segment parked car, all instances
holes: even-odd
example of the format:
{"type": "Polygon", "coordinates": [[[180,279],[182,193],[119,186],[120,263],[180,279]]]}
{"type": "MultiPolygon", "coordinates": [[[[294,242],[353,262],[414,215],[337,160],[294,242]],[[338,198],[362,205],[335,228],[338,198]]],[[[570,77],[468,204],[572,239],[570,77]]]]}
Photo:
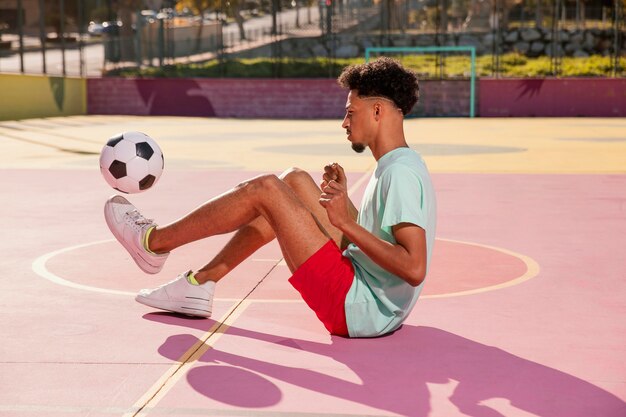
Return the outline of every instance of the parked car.
{"type": "MultiPolygon", "coordinates": [[[[122,22],[118,20],[119,21],[107,21],[100,23],[92,21],[88,24],[87,30],[88,34],[92,36],[104,36],[102,35],[116,36],[120,34],[121,27],[123,26],[122,22]]],[[[134,31],[134,24],[133,29],[134,31]]]]}
{"type": "Polygon", "coordinates": [[[88,25],[87,30],[88,34],[92,36],[102,36],[103,32],[103,26],[100,22],[90,21],[88,25]]]}

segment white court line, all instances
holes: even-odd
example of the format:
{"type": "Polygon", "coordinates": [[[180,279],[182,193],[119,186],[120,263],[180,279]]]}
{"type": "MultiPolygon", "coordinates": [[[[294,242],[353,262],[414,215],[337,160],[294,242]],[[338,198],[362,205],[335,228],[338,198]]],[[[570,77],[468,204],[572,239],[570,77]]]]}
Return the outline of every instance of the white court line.
{"type": "Polygon", "coordinates": [[[45,254],[35,259],[32,264],[32,270],[38,275],[56,284],[76,289],[93,292],[127,296],[135,296],[136,294],[132,292],[101,288],[80,284],[62,278],[51,272],[47,269],[46,264],[51,258],[64,253],[91,246],[111,242],[115,239],[106,239],[68,247],[45,254]]]}
{"type": "MultiPolygon", "coordinates": [[[[425,295],[421,295],[419,299],[442,298],[471,295],[488,292],[517,285],[530,279],[538,275],[540,268],[537,262],[533,259],[525,255],[502,248],[472,242],[450,239],[437,238],[436,240],[462,244],[479,247],[496,251],[520,259],[527,266],[527,271],[521,276],[499,284],[464,291],[448,293],[425,295]]],[[[80,284],[67,280],[51,272],[47,268],[46,263],[55,256],[75,250],[95,245],[107,243],[115,241],[114,239],[107,239],[68,247],[45,254],[37,258],[32,264],[33,271],[38,275],[58,285],[85,291],[108,294],[134,297],[137,293],[133,292],[102,288],[80,284]]],[[[299,303],[304,302],[300,299],[289,300],[281,299],[252,299],[249,301],[258,302],[285,303],[299,303]]],[[[284,265],[284,259],[279,260],[259,259],[256,261],[263,262],[277,262],[277,266],[284,265]]],[[[233,302],[241,300],[236,298],[215,298],[215,301],[224,301],[233,302]]]]}
{"type": "MultiPolygon", "coordinates": [[[[32,270],[38,275],[56,284],[80,290],[108,294],[126,296],[135,296],[136,292],[132,292],[102,288],[80,284],[67,280],[53,273],[48,270],[46,264],[49,260],[58,255],[91,246],[115,241],[115,239],[106,239],[72,246],[60,249],[43,255],[35,259],[32,264],[32,270]]],[[[371,167],[350,187],[348,193],[352,194],[365,180],[369,179],[369,174],[371,167]]],[[[284,258],[276,259],[252,259],[253,261],[262,262],[277,262],[277,266],[286,266],[284,258]]],[[[239,301],[239,299],[223,298],[215,298],[215,301],[239,301]]],[[[278,302],[302,302],[302,300],[274,300],[278,302]]],[[[273,301],[271,300],[262,300],[265,301],[273,301]]]]}
{"type": "Polygon", "coordinates": [[[531,257],[498,247],[471,242],[449,239],[437,238],[436,240],[462,244],[466,245],[479,247],[499,252],[519,259],[525,264],[527,269],[525,273],[518,277],[508,281],[493,285],[470,290],[448,293],[425,295],[421,295],[419,299],[444,298],[470,295],[488,292],[517,285],[537,276],[540,270],[539,264],[533,259],[531,257]]]}
{"type": "MultiPolygon", "coordinates": [[[[32,270],[41,277],[55,284],[79,290],[91,292],[136,297],[136,292],[125,291],[103,288],[81,284],[65,279],[49,271],[46,264],[51,259],[58,255],[91,246],[113,242],[115,242],[115,239],[106,239],[72,246],[60,249],[43,255],[35,259],[32,264],[32,270]]],[[[214,298],[214,301],[235,302],[240,300],[240,298],[214,298]]],[[[272,262],[277,262],[280,260],[276,259],[272,262]]],[[[301,302],[301,300],[292,300],[294,301],[301,302]]],[[[266,300],[257,300],[261,302],[266,300]]]]}
{"type": "MultiPolygon", "coordinates": [[[[538,275],[540,269],[538,263],[530,257],[503,248],[471,242],[449,239],[437,238],[437,240],[479,247],[492,250],[518,258],[526,265],[527,271],[520,277],[495,285],[457,292],[439,294],[421,295],[421,299],[454,297],[477,294],[505,288],[520,284],[538,275]]],[[[45,254],[35,259],[32,264],[32,270],[38,275],[56,284],[84,291],[134,297],[137,293],[96,287],[77,283],[65,279],[49,271],[46,265],[48,261],[58,255],[91,246],[113,242],[116,239],[106,239],[67,247],[45,254]]],[[[288,300],[282,299],[252,299],[253,302],[288,303],[303,303],[301,299],[288,300]]],[[[369,179],[368,171],[350,187],[349,194],[353,193],[364,182],[369,179]]],[[[257,258],[251,260],[258,262],[276,262],[276,266],[285,266],[284,258],[274,259],[257,258]]],[[[241,300],[236,298],[215,298],[215,301],[235,302],[241,300]]]]}

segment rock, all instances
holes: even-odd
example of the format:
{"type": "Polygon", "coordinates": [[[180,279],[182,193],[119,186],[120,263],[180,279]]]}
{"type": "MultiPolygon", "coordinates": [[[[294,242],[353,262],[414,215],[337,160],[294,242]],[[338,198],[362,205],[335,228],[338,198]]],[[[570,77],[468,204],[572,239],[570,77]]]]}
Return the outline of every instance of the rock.
{"type": "Polygon", "coordinates": [[[551,44],[546,45],[545,49],[546,55],[553,57],[556,56],[563,56],[564,54],[563,48],[562,48],[560,44],[557,44],[555,48],[553,43],[549,43],[551,44]]]}
{"type": "Polygon", "coordinates": [[[415,44],[417,46],[431,46],[435,45],[435,41],[434,36],[430,35],[422,35],[417,38],[415,44]]]}
{"type": "Polygon", "coordinates": [[[287,42],[283,42],[280,44],[281,52],[281,53],[289,55],[293,53],[292,43],[288,41],[287,42]]]}
{"type": "Polygon", "coordinates": [[[570,42],[574,43],[581,44],[583,43],[585,38],[583,33],[581,32],[576,32],[570,36],[570,42]]]}
{"type": "Polygon", "coordinates": [[[474,36],[464,34],[459,37],[458,44],[458,46],[474,46],[477,54],[481,54],[485,52],[485,48],[478,38],[474,36]]]}
{"type": "Polygon", "coordinates": [[[326,57],[328,56],[328,52],[326,48],[321,44],[317,43],[311,49],[312,55],[315,56],[326,57]]]}
{"type": "Polygon", "coordinates": [[[558,31],[558,40],[561,42],[568,42],[570,39],[570,34],[566,31],[560,30],[562,31],[558,31]]]}
{"type": "Polygon", "coordinates": [[[567,54],[570,55],[576,51],[578,50],[582,50],[582,47],[580,43],[572,42],[566,44],[564,49],[567,54]]]}
{"type": "Polygon", "coordinates": [[[530,52],[535,55],[541,54],[544,50],[545,49],[545,45],[543,42],[539,41],[536,41],[532,43],[530,47],[530,52]]]}
{"type": "Polygon", "coordinates": [[[494,41],[495,37],[493,33],[488,33],[483,37],[482,41],[483,45],[487,46],[488,47],[492,45],[494,41]]]}
{"type": "Polygon", "coordinates": [[[590,52],[591,51],[595,48],[596,42],[594,35],[590,32],[587,32],[584,37],[583,47],[586,51],[590,52]]]}
{"type": "Polygon", "coordinates": [[[458,45],[467,46],[476,46],[481,45],[481,44],[480,40],[476,37],[471,35],[465,34],[464,34],[459,37],[458,45]]]}
{"type": "Polygon", "coordinates": [[[515,30],[510,32],[505,36],[505,41],[508,43],[515,43],[518,41],[519,37],[519,32],[515,30]]]}
{"type": "Polygon", "coordinates": [[[535,29],[526,29],[522,31],[521,32],[521,37],[524,41],[529,42],[535,41],[539,40],[542,37],[540,32],[535,29]]]}
{"type": "Polygon", "coordinates": [[[400,37],[402,38],[397,38],[393,39],[393,45],[399,47],[404,47],[411,46],[411,42],[409,38],[407,37],[400,37]]]}
{"type": "Polygon", "coordinates": [[[603,52],[607,50],[610,50],[613,44],[613,41],[609,39],[603,39],[599,42],[597,43],[596,48],[598,51],[603,52]]]}
{"type": "Polygon", "coordinates": [[[576,57],[589,57],[589,54],[586,52],[580,49],[575,51],[574,50],[573,56],[576,57]]]}
{"type": "Polygon", "coordinates": [[[525,54],[529,51],[530,47],[530,44],[527,42],[522,42],[524,41],[520,42],[516,42],[513,46],[513,50],[514,50],[519,53],[524,54],[525,54]]]}
{"type": "Polygon", "coordinates": [[[344,45],[346,44],[339,46],[334,55],[338,58],[352,58],[358,56],[360,51],[359,52],[359,47],[356,45],[352,44],[344,45]]]}

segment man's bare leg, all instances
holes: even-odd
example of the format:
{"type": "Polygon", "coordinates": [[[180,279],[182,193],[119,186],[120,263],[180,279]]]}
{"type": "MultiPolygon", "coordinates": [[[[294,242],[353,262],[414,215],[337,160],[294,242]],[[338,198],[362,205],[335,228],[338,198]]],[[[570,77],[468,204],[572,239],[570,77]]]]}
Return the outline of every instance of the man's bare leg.
{"type": "MultiPolygon", "coordinates": [[[[228,242],[211,261],[195,273],[195,279],[200,283],[210,281],[218,281],[226,275],[261,247],[274,239],[275,235],[270,225],[264,217],[256,217],[251,223],[240,228],[228,242]]],[[[311,176],[304,171],[293,168],[282,173],[279,178],[290,187],[300,200],[312,213],[319,224],[320,229],[339,245],[341,238],[341,232],[332,225],[328,219],[325,209],[319,205],[318,201],[321,191],[311,176]]]]}
{"type": "MultiPolygon", "coordinates": [[[[156,252],[168,252],[183,245],[206,237],[230,232],[246,227],[241,232],[256,235],[255,245],[248,246],[248,254],[257,245],[271,240],[264,223],[257,218],[261,217],[265,220],[278,239],[286,261],[292,272],[296,269],[329,240],[327,233],[321,230],[317,219],[289,186],[273,175],[265,175],[243,183],[231,190],[209,201],[184,217],[168,225],[155,229],[150,236],[149,247],[156,252]]],[[[238,248],[231,244],[232,251],[238,248]]]]}

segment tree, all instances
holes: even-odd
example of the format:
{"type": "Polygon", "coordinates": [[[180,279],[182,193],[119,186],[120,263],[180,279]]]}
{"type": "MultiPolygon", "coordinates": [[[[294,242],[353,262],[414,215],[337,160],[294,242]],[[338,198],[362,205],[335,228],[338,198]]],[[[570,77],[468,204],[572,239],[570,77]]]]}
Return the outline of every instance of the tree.
{"type": "Polygon", "coordinates": [[[120,28],[121,58],[124,61],[131,61],[135,60],[135,52],[133,36],[133,17],[142,6],[142,0],[117,0],[118,10],[118,15],[119,19],[122,23],[122,27],[120,28]]]}
{"type": "Polygon", "coordinates": [[[243,24],[244,24],[244,20],[241,12],[245,4],[245,0],[225,0],[230,12],[233,16],[238,26],[239,31],[241,40],[245,40],[246,38],[245,32],[243,24]]]}
{"type": "MultiPolygon", "coordinates": [[[[245,0],[181,0],[177,5],[177,9],[180,10],[187,8],[191,10],[196,14],[202,16],[207,10],[220,8],[226,5],[228,14],[234,17],[240,33],[240,39],[242,40],[246,39],[244,27],[244,20],[241,14],[242,9],[245,7],[245,0]]],[[[202,31],[202,24],[198,31],[197,44],[196,48],[199,47],[202,31]]]]}
{"type": "Polygon", "coordinates": [[[192,10],[193,13],[200,16],[200,20],[197,32],[196,40],[194,50],[199,53],[201,45],[203,28],[204,27],[203,20],[205,12],[209,10],[214,9],[218,7],[218,0],[181,0],[176,7],[178,11],[182,10],[186,8],[192,10]]]}

